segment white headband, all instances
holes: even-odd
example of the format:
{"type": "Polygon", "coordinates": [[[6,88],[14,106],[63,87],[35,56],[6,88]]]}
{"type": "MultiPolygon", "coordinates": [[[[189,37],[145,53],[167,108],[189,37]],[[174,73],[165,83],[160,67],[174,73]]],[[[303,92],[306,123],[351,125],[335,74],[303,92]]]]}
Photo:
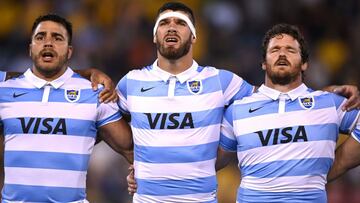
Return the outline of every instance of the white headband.
{"type": "Polygon", "coordinates": [[[166,18],[173,17],[175,17],[185,21],[189,27],[194,37],[196,38],[196,32],[195,28],[193,24],[189,18],[189,17],[182,13],[178,12],[171,11],[173,12],[168,12],[164,14],[160,15],[155,24],[153,31],[153,35],[155,36],[158,26],[160,21],[166,18]]]}

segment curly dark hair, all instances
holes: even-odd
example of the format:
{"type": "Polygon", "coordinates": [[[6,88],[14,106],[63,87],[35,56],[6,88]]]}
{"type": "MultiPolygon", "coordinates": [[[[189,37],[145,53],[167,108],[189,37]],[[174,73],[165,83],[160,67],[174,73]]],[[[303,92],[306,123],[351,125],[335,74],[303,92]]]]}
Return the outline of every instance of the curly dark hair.
{"type": "Polygon", "coordinates": [[[281,24],[277,24],[267,31],[263,39],[262,44],[262,52],[263,62],[265,62],[266,58],[266,54],[269,43],[270,40],[276,36],[283,34],[286,34],[291,36],[298,41],[299,45],[300,45],[301,55],[302,64],[307,63],[309,60],[309,51],[303,35],[301,33],[298,27],[293,25],[283,23],[281,24]]]}

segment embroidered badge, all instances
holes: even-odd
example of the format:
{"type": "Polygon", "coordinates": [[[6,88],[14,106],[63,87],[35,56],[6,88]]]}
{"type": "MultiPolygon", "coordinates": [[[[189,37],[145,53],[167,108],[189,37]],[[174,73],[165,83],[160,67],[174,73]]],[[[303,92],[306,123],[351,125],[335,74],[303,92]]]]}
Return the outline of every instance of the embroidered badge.
{"type": "Polygon", "coordinates": [[[315,105],[314,97],[310,96],[311,97],[299,97],[299,102],[301,107],[305,109],[312,109],[315,105]]]}
{"type": "Polygon", "coordinates": [[[66,89],[65,92],[65,99],[70,102],[75,102],[79,100],[80,98],[80,90],[70,89],[71,90],[66,89]]]}
{"type": "Polygon", "coordinates": [[[197,94],[201,93],[202,89],[202,82],[200,80],[197,80],[193,81],[188,81],[187,84],[188,90],[193,94],[197,94]]]}

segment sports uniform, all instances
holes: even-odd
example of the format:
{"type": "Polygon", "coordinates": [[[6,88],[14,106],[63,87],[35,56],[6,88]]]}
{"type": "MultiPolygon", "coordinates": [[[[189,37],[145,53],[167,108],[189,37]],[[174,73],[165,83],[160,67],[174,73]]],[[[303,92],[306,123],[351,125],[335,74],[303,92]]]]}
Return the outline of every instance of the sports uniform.
{"type": "Polygon", "coordinates": [[[232,103],[234,99],[239,99],[252,93],[253,87],[242,79],[231,72],[210,67],[201,67],[194,61],[190,68],[179,74],[173,75],[159,68],[156,60],[152,65],[145,67],[140,70],[133,70],[121,79],[117,87],[120,96],[119,105],[122,111],[131,115],[131,125],[134,141],[134,157],[135,177],[138,187],[133,199],[134,202],[216,202],[216,189],[217,185],[215,167],[215,163],[220,133],[220,126],[225,106],[232,103]]]}
{"type": "Polygon", "coordinates": [[[316,203],[327,202],[325,187],[327,174],[334,160],[335,148],[339,132],[350,134],[359,141],[360,136],[359,111],[342,112],[341,108],[347,99],[335,94],[321,91],[313,91],[303,84],[288,93],[283,93],[265,86],[261,86],[258,91],[251,96],[235,102],[226,110],[221,132],[221,138],[220,145],[224,150],[236,152],[242,177],[237,197],[237,202],[297,202],[316,203]]]}
{"type": "Polygon", "coordinates": [[[97,129],[102,126],[120,119],[121,117],[116,104],[103,104],[98,102],[99,90],[95,92],[91,89],[91,83],[74,72],[68,67],[66,72],[54,81],[48,82],[37,77],[29,69],[20,77],[0,83],[0,117],[4,127],[5,145],[4,157],[5,183],[2,192],[3,202],[74,202],[78,203],[87,202],[85,189],[87,172],[89,159],[95,142],[97,129]]]}

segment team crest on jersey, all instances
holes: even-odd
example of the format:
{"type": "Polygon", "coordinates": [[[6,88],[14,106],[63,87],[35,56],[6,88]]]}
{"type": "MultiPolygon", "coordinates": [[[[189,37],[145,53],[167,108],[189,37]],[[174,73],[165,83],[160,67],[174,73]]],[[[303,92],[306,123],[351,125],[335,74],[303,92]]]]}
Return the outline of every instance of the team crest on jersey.
{"type": "Polygon", "coordinates": [[[300,97],[299,100],[300,106],[305,109],[311,109],[313,108],[315,104],[314,99],[314,97],[310,96],[308,97],[300,97]]]}
{"type": "Polygon", "coordinates": [[[201,93],[202,89],[202,82],[200,80],[197,80],[193,81],[188,81],[187,84],[188,90],[193,94],[197,94],[201,93]]]}
{"type": "Polygon", "coordinates": [[[80,98],[80,90],[70,89],[65,89],[65,99],[70,102],[75,102],[79,100],[80,98]]]}

